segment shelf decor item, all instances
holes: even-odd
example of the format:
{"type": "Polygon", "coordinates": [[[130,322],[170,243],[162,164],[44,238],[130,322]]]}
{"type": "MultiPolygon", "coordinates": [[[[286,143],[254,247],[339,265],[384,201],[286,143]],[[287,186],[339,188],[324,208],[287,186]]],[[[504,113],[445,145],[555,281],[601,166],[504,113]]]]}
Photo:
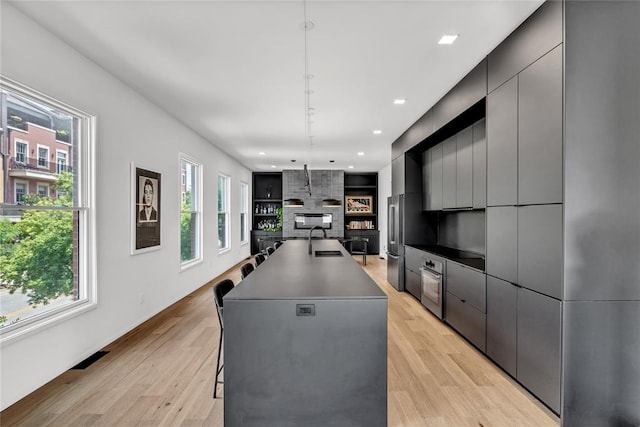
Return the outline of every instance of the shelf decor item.
{"type": "Polygon", "coordinates": [[[373,196],[369,195],[349,195],[345,197],[345,214],[373,214],[373,196]]]}

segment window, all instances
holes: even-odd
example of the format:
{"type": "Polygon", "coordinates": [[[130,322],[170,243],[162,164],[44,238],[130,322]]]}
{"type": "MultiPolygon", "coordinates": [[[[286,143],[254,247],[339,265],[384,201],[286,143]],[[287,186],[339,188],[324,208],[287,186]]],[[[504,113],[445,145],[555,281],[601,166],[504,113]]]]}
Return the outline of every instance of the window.
{"type": "Polygon", "coordinates": [[[60,174],[67,172],[68,168],[67,167],[67,154],[65,151],[61,151],[57,150],[56,154],[57,160],[57,173],[60,174]]]}
{"type": "Polygon", "coordinates": [[[15,202],[18,204],[23,204],[24,202],[24,197],[27,192],[27,184],[23,182],[15,182],[15,202]]]}
{"type": "Polygon", "coordinates": [[[181,189],[181,214],[180,218],[181,264],[183,268],[187,267],[201,260],[201,192],[200,187],[202,170],[200,165],[187,157],[188,156],[180,155],[180,166],[181,174],[184,176],[185,182],[181,189]]]}
{"type": "Polygon", "coordinates": [[[240,238],[242,244],[248,243],[249,239],[248,233],[249,225],[249,215],[248,211],[249,199],[249,187],[247,183],[241,182],[240,185],[240,238]]]}
{"type": "Polygon", "coordinates": [[[229,195],[230,191],[229,187],[230,177],[219,173],[218,180],[218,247],[219,251],[227,250],[230,248],[229,235],[229,195]]]}
{"type": "Polygon", "coordinates": [[[40,146],[39,144],[38,149],[38,158],[37,160],[39,169],[40,168],[48,168],[49,164],[48,159],[49,153],[49,149],[48,147],[40,146]]]}
{"type": "Polygon", "coordinates": [[[48,197],[49,195],[49,188],[48,184],[46,184],[38,183],[37,188],[37,192],[40,197],[48,197]]]}
{"type": "Polygon", "coordinates": [[[15,144],[15,162],[21,164],[26,164],[27,162],[28,145],[26,142],[22,141],[16,139],[15,144]]]}
{"type": "MultiPolygon", "coordinates": [[[[6,117],[9,111],[27,126],[35,118],[45,117],[51,131],[56,132],[59,127],[72,130],[68,149],[64,154],[64,165],[71,158],[79,166],[73,174],[65,167],[52,183],[39,182],[27,175],[11,174],[13,166],[20,171],[23,167],[10,163],[2,191],[13,187],[15,198],[8,198],[0,202],[0,284],[5,290],[0,295],[0,339],[4,342],[36,328],[45,327],[95,306],[94,241],[92,222],[95,215],[89,204],[93,187],[92,171],[93,139],[95,118],[4,77],[0,81],[0,115],[6,117]],[[60,195],[59,199],[52,196],[51,187],[60,195]]],[[[17,141],[12,134],[23,134],[24,130],[7,128],[8,138],[15,141],[15,163],[28,163],[29,148],[26,141],[17,141]]],[[[39,144],[39,135],[34,133],[32,142],[37,148],[33,161],[34,166],[48,166],[50,151],[45,141],[39,144]]]]}

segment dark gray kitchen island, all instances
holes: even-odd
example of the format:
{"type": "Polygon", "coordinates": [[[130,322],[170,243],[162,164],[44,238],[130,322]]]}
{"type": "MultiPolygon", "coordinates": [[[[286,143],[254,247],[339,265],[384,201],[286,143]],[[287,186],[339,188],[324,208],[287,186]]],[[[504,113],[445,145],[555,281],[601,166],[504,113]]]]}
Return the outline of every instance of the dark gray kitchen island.
{"type": "Polygon", "coordinates": [[[224,297],[224,416],[225,426],[387,426],[387,297],[355,261],[337,240],[313,240],[313,253],[309,254],[307,240],[289,240],[224,297]]]}

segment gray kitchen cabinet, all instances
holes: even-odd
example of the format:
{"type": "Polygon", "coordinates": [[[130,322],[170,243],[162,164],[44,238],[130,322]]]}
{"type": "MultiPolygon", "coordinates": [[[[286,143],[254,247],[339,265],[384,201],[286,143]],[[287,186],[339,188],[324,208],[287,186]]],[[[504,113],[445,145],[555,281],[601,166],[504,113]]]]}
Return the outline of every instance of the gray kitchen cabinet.
{"type": "Polygon", "coordinates": [[[486,206],[486,175],[487,171],[486,144],[486,120],[483,119],[473,124],[472,129],[473,138],[472,147],[473,164],[472,167],[472,190],[473,194],[472,199],[472,207],[475,209],[484,209],[486,206]]]}
{"type": "Polygon", "coordinates": [[[515,75],[563,41],[563,25],[562,14],[563,2],[549,1],[542,4],[538,10],[528,18],[526,22],[522,25],[488,55],[488,87],[489,93],[515,75]]]}
{"type": "Polygon", "coordinates": [[[518,207],[517,268],[517,284],[549,296],[560,299],[562,298],[563,263],[563,205],[535,205],[518,207]]]}
{"type": "Polygon", "coordinates": [[[405,193],[405,155],[403,154],[395,158],[392,162],[391,168],[392,176],[392,196],[396,196],[405,193]]]}
{"type": "Polygon", "coordinates": [[[491,275],[513,283],[518,283],[518,211],[516,206],[503,206],[501,207],[488,207],[486,210],[486,273],[491,275]]]}
{"type": "Polygon", "coordinates": [[[563,121],[562,106],[563,99],[562,46],[558,46],[528,67],[518,75],[518,205],[553,203],[563,203],[563,121]]]}
{"type": "Polygon", "coordinates": [[[469,108],[485,97],[487,93],[487,61],[483,60],[461,80],[442,98],[434,106],[432,110],[433,114],[433,131],[436,131],[469,108]]]}
{"type": "Polygon", "coordinates": [[[456,202],[456,152],[457,150],[456,139],[455,135],[442,143],[443,147],[443,158],[442,162],[443,166],[443,209],[453,209],[457,207],[456,202]]]}
{"type": "Polygon", "coordinates": [[[469,126],[456,135],[456,208],[469,208],[473,206],[473,141],[473,127],[469,126]]]}
{"type": "Polygon", "coordinates": [[[512,376],[516,377],[517,358],[517,302],[518,288],[510,283],[488,275],[486,282],[487,289],[486,336],[486,354],[497,364],[512,376]]]}
{"type": "Polygon", "coordinates": [[[487,134],[487,206],[517,205],[518,151],[518,95],[518,77],[516,76],[487,96],[487,116],[486,120],[487,134]]]}
{"type": "Polygon", "coordinates": [[[426,259],[426,253],[418,249],[405,245],[404,249],[405,261],[405,268],[410,270],[417,274],[420,274],[420,268],[424,263],[426,259]]]}
{"type": "Polygon", "coordinates": [[[484,313],[486,312],[486,275],[482,272],[452,261],[447,261],[446,282],[447,291],[457,296],[460,300],[469,304],[478,310],[484,313]]]}
{"type": "Polygon", "coordinates": [[[431,205],[431,182],[432,152],[433,148],[427,150],[422,153],[422,186],[423,190],[422,205],[422,211],[428,211],[432,210],[431,205]]]}
{"type": "Polygon", "coordinates": [[[421,275],[407,268],[405,268],[405,291],[409,293],[416,298],[419,299],[422,291],[421,288],[421,275]]]}
{"type": "Polygon", "coordinates": [[[482,351],[486,351],[486,315],[482,312],[467,302],[462,300],[451,292],[447,292],[445,300],[445,321],[455,329],[463,336],[482,351]]]}
{"type": "Polygon", "coordinates": [[[439,144],[430,149],[430,162],[431,160],[430,175],[431,179],[429,185],[429,192],[430,206],[431,210],[443,210],[443,145],[439,144]]]}
{"type": "Polygon", "coordinates": [[[560,412],[560,377],[561,355],[562,305],[561,301],[548,297],[524,288],[518,288],[517,331],[517,379],[529,390],[556,412],[560,412]]]}

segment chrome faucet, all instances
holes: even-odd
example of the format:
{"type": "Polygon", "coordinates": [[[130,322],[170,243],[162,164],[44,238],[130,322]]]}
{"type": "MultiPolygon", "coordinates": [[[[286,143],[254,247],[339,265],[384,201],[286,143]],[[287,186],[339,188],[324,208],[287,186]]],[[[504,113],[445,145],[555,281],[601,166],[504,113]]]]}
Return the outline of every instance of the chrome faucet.
{"type": "Polygon", "coordinates": [[[312,227],[309,232],[309,236],[308,241],[309,241],[308,246],[308,253],[311,254],[312,254],[312,242],[311,244],[312,234],[313,230],[318,229],[322,230],[323,234],[323,236],[325,239],[327,238],[326,231],[323,227],[316,225],[312,227]]]}

